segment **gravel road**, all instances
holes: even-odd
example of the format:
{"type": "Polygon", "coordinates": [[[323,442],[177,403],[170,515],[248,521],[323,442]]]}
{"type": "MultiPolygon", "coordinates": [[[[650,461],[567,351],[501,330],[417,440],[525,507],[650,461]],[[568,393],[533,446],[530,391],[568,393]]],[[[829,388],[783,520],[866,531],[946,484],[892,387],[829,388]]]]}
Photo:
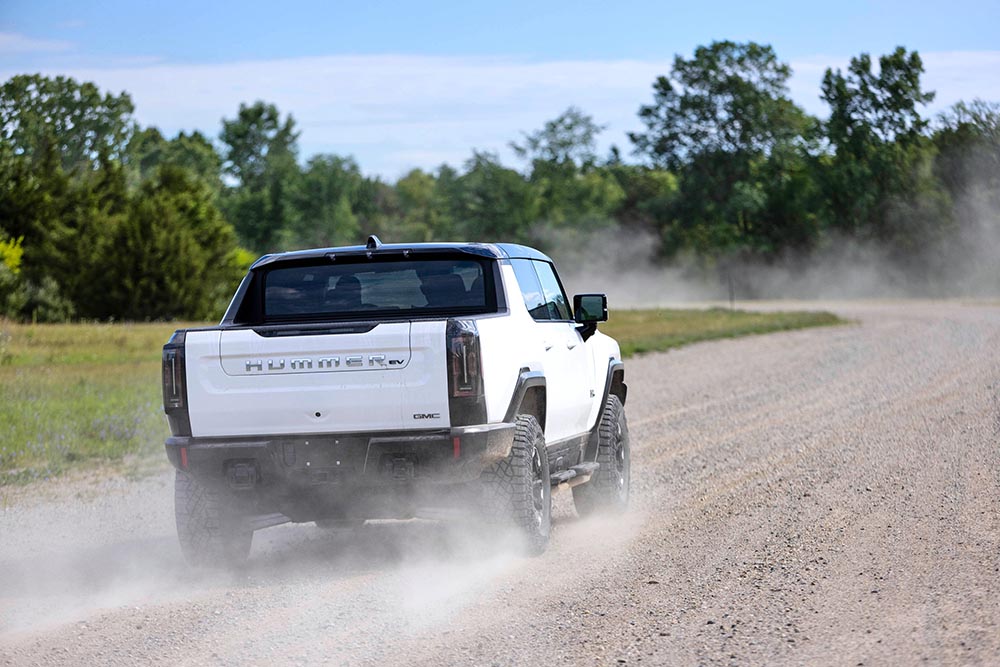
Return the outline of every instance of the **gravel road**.
{"type": "Polygon", "coordinates": [[[553,543],[541,558],[520,558],[498,541],[473,539],[452,525],[429,522],[370,523],[353,534],[328,533],[306,524],[259,531],[247,570],[216,577],[183,567],[173,533],[171,477],[165,473],[137,481],[86,479],[27,490],[0,490],[0,665],[260,665],[839,664],[999,664],[1000,647],[1000,305],[914,302],[906,303],[820,304],[854,320],[856,324],[698,345],[628,361],[629,417],[633,440],[634,510],[622,519],[578,520],[568,494],[555,494],[553,543]]]}

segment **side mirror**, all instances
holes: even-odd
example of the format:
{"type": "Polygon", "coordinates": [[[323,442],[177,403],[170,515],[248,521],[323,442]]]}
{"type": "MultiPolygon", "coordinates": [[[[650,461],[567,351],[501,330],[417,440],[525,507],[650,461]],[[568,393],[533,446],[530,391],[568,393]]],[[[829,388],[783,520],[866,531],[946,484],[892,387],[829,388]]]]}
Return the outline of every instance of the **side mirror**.
{"type": "Polygon", "coordinates": [[[608,321],[607,295],[603,294],[579,294],[574,296],[574,308],[575,322],[583,324],[587,324],[608,321]]]}

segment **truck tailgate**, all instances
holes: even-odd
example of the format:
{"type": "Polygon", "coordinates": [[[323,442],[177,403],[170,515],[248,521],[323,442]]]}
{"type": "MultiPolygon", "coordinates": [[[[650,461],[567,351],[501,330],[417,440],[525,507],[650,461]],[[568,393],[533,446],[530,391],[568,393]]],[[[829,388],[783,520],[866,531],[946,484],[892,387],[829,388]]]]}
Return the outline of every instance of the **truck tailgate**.
{"type": "Polygon", "coordinates": [[[324,332],[281,331],[259,332],[249,329],[189,332],[186,343],[188,388],[192,436],[264,435],[390,431],[449,427],[444,321],[382,322],[356,331],[324,332]]]}

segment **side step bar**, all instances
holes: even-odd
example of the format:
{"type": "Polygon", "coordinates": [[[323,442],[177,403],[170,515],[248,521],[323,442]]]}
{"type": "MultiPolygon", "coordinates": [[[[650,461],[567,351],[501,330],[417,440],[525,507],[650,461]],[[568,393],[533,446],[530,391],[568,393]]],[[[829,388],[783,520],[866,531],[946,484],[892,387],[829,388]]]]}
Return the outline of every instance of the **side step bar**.
{"type": "Polygon", "coordinates": [[[252,516],[247,518],[247,522],[253,530],[259,530],[265,528],[283,524],[292,521],[286,516],[278,512],[273,514],[252,516]]]}
{"type": "Polygon", "coordinates": [[[550,476],[551,485],[561,487],[564,485],[569,488],[589,481],[593,473],[597,471],[599,467],[599,463],[595,462],[586,462],[555,473],[550,476]]]}

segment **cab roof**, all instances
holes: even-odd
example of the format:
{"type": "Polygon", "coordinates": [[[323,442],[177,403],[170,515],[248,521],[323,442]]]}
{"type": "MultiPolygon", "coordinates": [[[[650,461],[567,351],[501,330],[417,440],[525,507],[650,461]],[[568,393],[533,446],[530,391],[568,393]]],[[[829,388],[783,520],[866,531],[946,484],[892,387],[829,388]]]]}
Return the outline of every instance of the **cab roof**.
{"type": "Polygon", "coordinates": [[[341,257],[400,255],[404,256],[441,253],[461,253],[496,259],[533,259],[551,262],[551,258],[537,250],[524,245],[505,243],[410,243],[390,244],[382,243],[375,237],[370,237],[367,245],[321,248],[309,249],[264,255],[254,262],[249,269],[254,270],[271,264],[313,259],[325,257],[332,260],[341,257]]]}

